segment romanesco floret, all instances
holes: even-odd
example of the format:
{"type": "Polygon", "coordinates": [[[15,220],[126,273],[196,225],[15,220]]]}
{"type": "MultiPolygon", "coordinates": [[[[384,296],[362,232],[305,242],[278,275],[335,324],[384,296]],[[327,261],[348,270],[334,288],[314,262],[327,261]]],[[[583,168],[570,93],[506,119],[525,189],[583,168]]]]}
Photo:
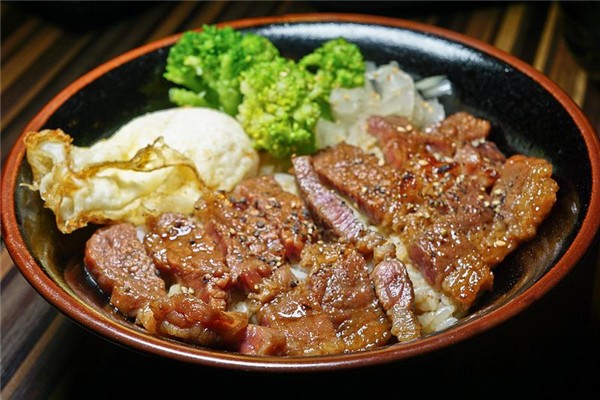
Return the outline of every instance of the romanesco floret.
{"type": "Polygon", "coordinates": [[[314,74],[317,83],[322,89],[323,96],[319,101],[321,105],[322,113],[322,117],[329,120],[333,120],[329,101],[329,97],[333,89],[338,88],[351,88],[363,85],[366,66],[361,52],[358,46],[342,38],[336,38],[328,41],[311,53],[300,59],[298,65],[314,74]]]}
{"type": "Polygon", "coordinates": [[[169,51],[164,77],[168,80],[181,86],[173,88],[169,91],[170,100],[180,106],[185,105],[202,106],[220,109],[231,115],[236,115],[238,106],[242,99],[239,87],[240,73],[254,64],[270,60],[279,56],[279,51],[268,39],[254,34],[244,34],[229,27],[204,26],[202,32],[192,31],[185,32],[180,39],[169,51]]]}
{"type": "Polygon", "coordinates": [[[164,77],[180,86],[169,89],[170,100],[179,106],[193,106],[217,108],[236,117],[251,138],[256,149],[265,151],[275,158],[285,158],[295,154],[309,154],[316,151],[315,128],[319,118],[332,119],[329,101],[330,92],[337,87],[351,88],[364,84],[365,63],[359,48],[342,38],[331,40],[297,62],[282,57],[276,47],[266,38],[250,33],[242,33],[229,27],[204,26],[202,32],[187,31],[170,50],[164,77]]]}
{"type": "Polygon", "coordinates": [[[254,141],[255,148],[259,150],[265,150],[277,158],[284,158],[296,154],[309,154],[315,152],[315,126],[321,114],[321,109],[317,99],[322,96],[322,91],[315,83],[314,75],[301,68],[292,60],[278,58],[266,63],[258,64],[242,73],[241,89],[243,100],[239,107],[239,113],[237,117],[247,133],[254,141]]]}
{"type": "Polygon", "coordinates": [[[301,67],[313,72],[318,83],[328,94],[333,89],[338,87],[351,88],[364,85],[365,63],[362,54],[358,46],[342,38],[336,38],[328,41],[311,53],[303,57],[298,63],[301,67]]]}

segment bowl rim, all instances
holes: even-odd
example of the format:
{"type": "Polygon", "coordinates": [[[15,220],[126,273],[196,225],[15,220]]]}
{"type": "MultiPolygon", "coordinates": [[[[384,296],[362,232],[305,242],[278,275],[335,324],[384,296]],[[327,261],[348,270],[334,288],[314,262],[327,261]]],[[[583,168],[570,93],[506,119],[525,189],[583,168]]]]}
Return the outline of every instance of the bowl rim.
{"type": "Polygon", "coordinates": [[[193,364],[257,372],[280,372],[325,371],[377,365],[400,361],[424,355],[448,345],[454,345],[499,325],[527,308],[543,296],[570,272],[591,246],[600,226],[600,140],[588,119],[579,107],[568,95],[546,76],[515,56],[477,39],[446,29],[410,20],[365,14],[343,13],[307,13],[242,19],[215,24],[240,29],[256,28],[276,24],[319,23],[346,23],[367,24],[413,31],[434,36],[467,46],[503,61],[536,82],[562,105],[576,124],[583,137],[591,164],[592,184],[589,206],[580,228],[568,249],[540,279],[518,296],[486,315],[439,333],[399,345],[388,346],[364,352],[312,357],[258,357],[194,347],[145,334],[106,318],[96,318],[81,301],[69,295],[46,274],[30,253],[18,227],[16,216],[15,191],[19,169],[25,157],[23,138],[26,132],[41,129],[50,116],[75,93],[109,71],[140,56],[173,44],[183,32],[177,33],[130,50],[94,68],[64,88],[28,123],[11,150],[2,171],[2,233],[6,247],[15,264],[27,281],[52,305],[81,326],[105,339],[132,349],[193,364]]]}

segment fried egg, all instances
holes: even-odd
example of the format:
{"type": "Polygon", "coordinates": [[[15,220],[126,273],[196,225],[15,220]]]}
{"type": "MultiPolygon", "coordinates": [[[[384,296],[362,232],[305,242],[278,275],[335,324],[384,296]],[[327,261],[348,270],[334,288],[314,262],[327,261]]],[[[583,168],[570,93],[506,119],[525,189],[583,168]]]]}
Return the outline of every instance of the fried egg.
{"type": "Polygon", "coordinates": [[[26,157],[32,169],[33,181],[28,187],[38,190],[45,206],[54,212],[58,228],[64,233],[69,233],[90,223],[130,222],[139,225],[144,224],[148,216],[168,211],[190,213],[203,190],[229,190],[242,180],[257,174],[259,157],[239,123],[232,117],[217,110],[202,108],[175,108],[148,113],[134,119],[122,127],[111,136],[88,147],[73,146],[73,138],[60,129],[26,133],[25,137],[26,157]]]}

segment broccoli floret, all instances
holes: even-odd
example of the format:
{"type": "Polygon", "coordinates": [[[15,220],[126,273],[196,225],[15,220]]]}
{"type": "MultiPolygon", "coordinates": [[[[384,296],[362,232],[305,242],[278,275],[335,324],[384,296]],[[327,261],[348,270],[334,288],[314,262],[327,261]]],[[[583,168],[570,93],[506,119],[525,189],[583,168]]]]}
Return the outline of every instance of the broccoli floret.
{"type": "Polygon", "coordinates": [[[317,83],[321,88],[323,96],[318,100],[321,106],[322,112],[322,117],[327,119],[332,120],[329,98],[331,91],[336,88],[351,88],[363,85],[366,66],[361,52],[358,46],[342,38],[337,38],[328,41],[311,53],[303,57],[299,62],[299,66],[309,71],[315,75],[315,79],[317,83]]]}
{"type": "Polygon", "coordinates": [[[306,70],[301,68],[292,60],[277,58],[267,63],[257,64],[242,73],[241,89],[243,100],[239,107],[239,113],[237,117],[247,133],[253,140],[256,149],[266,151],[276,158],[280,159],[296,154],[309,154],[316,151],[315,138],[315,126],[321,114],[321,108],[318,100],[322,95],[320,87],[316,84],[314,76],[306,70]]]}
{"type": "Polygon", "coordinates": [[[169,51],[164,78],[182,87],[170,89],[169,95],[172,102],[179,105],[198,105],[220,109],[231,115],[235,115],[242,98],[239,88],[241,72],[247,69],[254,64],[270,60],[279,56],[279,51],[268,39],[254,34],[244,34],[229,27],[221,28],[205,25],[202,32],[192,31],[185,32],[180,39],[169,51]]]}
{"type": "Polygon", "coordinates": [[[265,151],[275,158],[283,159],[294,154],[309,154],[316,151],[315,127],[319,118],[331,118],[329,96],[332,90],[338,87],[351,88],[364,84],[365,63],[359,48],[341,38],[329,41],[297,62],[282,57],[276,47],[266,38],[253,34],[243,34],[229,27],[204,26],[202,32],[187,31],[170,50],[164,77],[180,86],[171,88],[169,95],[172,102],[181,106],[185,105],[216,108],[235,116],[252,139],[256,149],[265,151]]]}
{"type": "Polygon", "coordinates": [[[316,81],[322,86],[325,92],[329,92],[336,87],[351,88],[364,85],[365,63],[362,54],[358,46],[342,38],[337,38],[326,42],[320,47],[311,53],[303,57],[299,62],[300,66],[314,73],[316,81]]]}

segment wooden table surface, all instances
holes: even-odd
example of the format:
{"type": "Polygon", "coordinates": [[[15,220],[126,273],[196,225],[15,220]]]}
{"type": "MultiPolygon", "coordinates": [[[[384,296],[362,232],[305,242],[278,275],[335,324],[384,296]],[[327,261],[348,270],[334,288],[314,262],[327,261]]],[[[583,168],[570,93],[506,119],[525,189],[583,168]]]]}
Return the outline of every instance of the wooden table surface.
{"type": "MultiPolygon", "coordinates": [[[[325,11],[370,13],[420,21],[463,33],[481,40],[513,54],[544,73],[566,91],[583,110],[596,130],[600,132],[600,84],[590,81],[586,72],[574,61],[562,35],[560,5],[552,2],[435,3],[401,2],[370,3],[356,2],[344,4],[295,1],[245,2],[172,2],[98,3],[92,12],[80,2],[64,3],[45,2],[35,4],[1,1],[1,142],[2,164],[28,121],[64,87],[92,68],[126,51],[159,38],[210,23],[249,17],[325,11]]],[[[448,393],[494,397],[494,393],[518,393],[517,378],[506,380],[507,374],[514,366],[504,364],[494,371],[454,370],[450,375],[455,382],[438,379],[442,368],[465,367],[469,361],[448,359],[437,365],[434,359],[425,370],[420,371],[421,383],[414,382],[414,377],[403,370],[336,376],[306,376],[295,380],[278,375],[266,378],[186,366],[140,354],[105,341],[75,324],[49,305],[22,277],[2,244],[0,276],[1,280],[1,395],[2,399],[91,398],[164,398],[183,395],[187,398],[227,398],[243,391],[252,397],[296,398],[310,396],[320,390],[311,383],[327,384],[331,394],[343,393],[342,388],[372,389],[385,386],[391,395],[404,396],[444,384],[448,385],[448,393]]],[[[556,365],[567,371],[583,371],[570,374],[561,372],[545,380],[534,373],[528,378],[527,367],[518,369],[523,372],[522,381],[546,394],[564,376],[563,388],[572,384],[574,397],[583,398],[595,391],[578,359],[558,360],[556,365]],[[573,366],[559,366],[564,362],[575,362],[573,366]],[[533,376],[541,381],[532,384],[533,376]]],[[[598,293],[596,289],[590,315],[595,322],[598,318],[598,293]]],[[[592,343],[600,340],[594,329],[592,343]]],[[[560,348],[562,343],[551,343],[550,348],[560,348]]],[[[561,312],[587,312],[587,310],[562,310],[561,312]]],[[[531,370],[539,368],[532,360],[531,370]]]]}

